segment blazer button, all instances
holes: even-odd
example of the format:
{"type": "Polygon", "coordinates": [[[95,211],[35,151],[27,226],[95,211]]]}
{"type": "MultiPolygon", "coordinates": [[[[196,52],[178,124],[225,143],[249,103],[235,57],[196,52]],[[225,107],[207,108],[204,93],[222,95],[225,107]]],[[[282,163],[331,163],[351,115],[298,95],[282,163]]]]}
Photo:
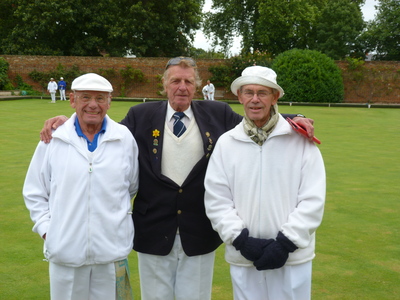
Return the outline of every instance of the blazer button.
{"type": "Polygon", "coordinates": [[[177,192],[182,193],[183,191],[183,189],[179,189],[179,191],[177,192]]]}
{"type": "Polygon", "coordinates": [[[179,210],[177,212],[179,215],[183,213],[181,212],[183,211],[179,210]]]}

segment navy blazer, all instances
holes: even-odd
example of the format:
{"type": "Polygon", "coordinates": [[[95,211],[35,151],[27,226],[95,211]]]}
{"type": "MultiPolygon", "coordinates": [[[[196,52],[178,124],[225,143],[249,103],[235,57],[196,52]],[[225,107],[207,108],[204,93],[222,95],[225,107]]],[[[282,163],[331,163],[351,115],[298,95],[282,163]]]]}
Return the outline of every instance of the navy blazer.
{"type": "Polygon", "coordinates": [[[161,174],[161,166],[163,138],[167,108],[167,101],[159,101],[144,103],[131,107],[128,113],[121,123],[127,126],[134,136],[139,148],[139,187],[137,196],[134,200],[133,217],[135,228],[134,249],[139,252],[157,255],[165,255],[169,254],[173,246],[178,227],[183,249],[187,256],[201,255],[214,251],[222,242],[217,233],[213,230],[210,222],[205,213],[204,200],[204,178],[210,156],[219,137],[224,133],[234,127],[241,121],[242,117],[234,112],[226,103],[214,101],[192,101],[191,106],[202,137],[204,154],[190,172],[184,183],[180,186],[167,177],[161,174]]]}

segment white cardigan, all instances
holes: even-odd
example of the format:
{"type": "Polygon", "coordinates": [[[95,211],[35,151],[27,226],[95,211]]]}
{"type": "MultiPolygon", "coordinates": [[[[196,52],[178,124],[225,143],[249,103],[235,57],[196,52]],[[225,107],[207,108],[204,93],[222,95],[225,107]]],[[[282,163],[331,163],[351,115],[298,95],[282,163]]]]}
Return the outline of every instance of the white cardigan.
{"type": "Polygon", "coordinates": [[[131,198],[136,193],[138,186],[138,148],[132,135],[126,127],[113,121],[107,116],[107,125],[105,133],[100,135],[97,149],[93,152],[88,151],[86,140],[76,135],[74,123],[76,117],[75,113],[66,123],[54,132],[52,141],[48,144],[40,142],[36,149],[26,176],[23,192],[24,199],[34,224],[33,231],[42,236],[46,233],[45,245],[47,249],[46,256],[52,262],[73,267],[91,264],[101,264],[125,259],[132,249],[134,230],[131,215],[131,198]]]}
{"type": "Polygon", "coordinates": [[[211,221],[214,228],[226,244],[226,250],[225,257],[228,263],[240,266],[252,266],[252,262],[244,258],[232,245],[233,240],[238,236],[243,228],[249,228],[250,236],[258,238],[275,238],[280,231],[294,243],[299,249],[289,255],[287,265],[299,264],[313,259],[315,246],[315,231],[322,221],[326,189],[324,164],[319,150],[315,145],[293,131],[281,115],[276,127],[262,146],[257,145],[244,133],[243,122],[220,137],[209,163],[205,180],[205,206],[207,215],[211,221]]]}

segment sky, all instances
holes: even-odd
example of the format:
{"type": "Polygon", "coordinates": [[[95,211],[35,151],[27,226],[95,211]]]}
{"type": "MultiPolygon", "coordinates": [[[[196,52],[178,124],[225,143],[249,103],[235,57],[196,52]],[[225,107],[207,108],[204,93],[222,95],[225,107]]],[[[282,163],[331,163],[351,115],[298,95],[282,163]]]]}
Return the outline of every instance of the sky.
{"type": "MultiPolygon", "coordinates": [[[[365,21],[373,20],[376,12],[374,6],[377,5],[378,0],[366,0],[364,6],[362,7],[362,11],[365,21]]],[[[201,48],[205,50],[211,50],[212,48],[211,44],[206,38],[203,34],[202,31],[198,30],[195,37],[194,44],[194,48],[201,48]]],[[[240,50],[240,44],[241,38],[235,38],[234,41],[233,46],[230,50],[232,55],[239,54],[240,50]]],[[[204,12],[210,11],[212,2],[211,0],[205,0],[205,4],[203,8],[204,12]]]]}

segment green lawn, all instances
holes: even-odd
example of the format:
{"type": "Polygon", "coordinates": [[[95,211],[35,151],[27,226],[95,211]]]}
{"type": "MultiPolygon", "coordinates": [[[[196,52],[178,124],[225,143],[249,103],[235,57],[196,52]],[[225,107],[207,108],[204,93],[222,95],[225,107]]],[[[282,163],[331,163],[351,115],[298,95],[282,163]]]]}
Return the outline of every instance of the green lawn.
{"type": "MultiPolygon", "coordinates": [[[[323,143],[319,146],[324,157],[327,174],[327,196],[324,220],[317,233],[317,254],[313,264],[313,299],[380,299],[400,299],[400,119],[400,109],[341,108],[294,106],[280,106],[280,111],[288,113],[302,113],[315,119],[316,135],[323,143]]],[[[9,300],[18,299],[49,299],[48,264],[42,261],[42,242],[38,235],[31,231],[32,223],[22,198],[21,191],[26,171],[39,138],[39,133],[45,119],[60,114],[70,115],[73,111],[68,102],[49,104],[49,100],[18,100],[14,101],[0,101],[0,189],[1,193],[0,230],[0,298],[9,300]]],[[[223,258],[223,246],[217,252],[214,278],[213,299],[219,300],[232,299],[229,268],[223,258]]],[[[118,122],[135,103],[125,102],[113,102],[108,114],[118,122]]],[[[140,299],[139,282],[137,271],[136,255],[133,251],[130,257],[130,263],[135,299],[140,299]]],[[[231,105],[238,113],[244,112],[240,105],[231,105]]]]}

